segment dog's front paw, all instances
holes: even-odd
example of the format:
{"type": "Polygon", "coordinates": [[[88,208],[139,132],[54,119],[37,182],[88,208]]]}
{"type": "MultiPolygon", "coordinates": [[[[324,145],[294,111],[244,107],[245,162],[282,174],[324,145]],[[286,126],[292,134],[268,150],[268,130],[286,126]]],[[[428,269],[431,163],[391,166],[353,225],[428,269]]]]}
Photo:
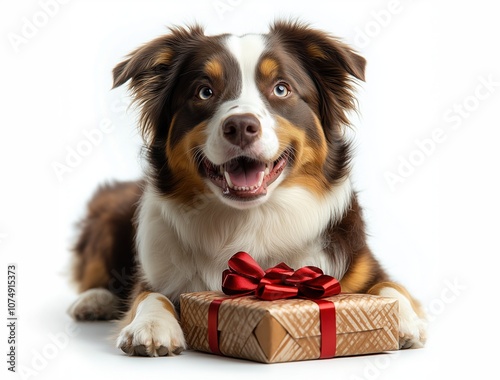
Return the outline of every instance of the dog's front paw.
{"type": "Polygon", "coordinates": [[[183,332],[175,316],[170,312],[164,309],[161,304],[155,304],[159,300],[150,299],[151,295],[141,303],[146,303],[139,308],[132,322],[123,328],[120,333],[117,340],[117,347],[129,355],[148,356],[155,357],[159,356],[176,355],[186,349],[186,344],[183,332]]]}
{"type": "Polygon", "coordinates": [[[399,343],[400,349],[413,348],[419,348],[423,347],[426,341],[426,333],[427,323],[425,318],[425,314],[417,301],[413,299],[406,289],[401,286],[401,285],[389,282],[385,282],[377,285],[370,289],[368,293],[397,299],[399,303],[399,343]]]}
{"type": "Polygon", "coordinates": [[[399,343],[400,349],[415,348],[421,348],[425,345],[426,339],[426,333],[427,323],[425,319],[418,316],[411,306],[410,307],[400,306],[400,315],[399,338],[399,343]]]}
{"type": "Polygon", "coordinates": [[[179,353],[185,349],[186,345],[183,333],[179,324],[172,316],[171,318],[153,319],[146,319],[133,322],[122,329],[117,341],[117,345],[121,350],[129,355],[150,356],[154,357],[161,356],[174,355],[179,353]]]}

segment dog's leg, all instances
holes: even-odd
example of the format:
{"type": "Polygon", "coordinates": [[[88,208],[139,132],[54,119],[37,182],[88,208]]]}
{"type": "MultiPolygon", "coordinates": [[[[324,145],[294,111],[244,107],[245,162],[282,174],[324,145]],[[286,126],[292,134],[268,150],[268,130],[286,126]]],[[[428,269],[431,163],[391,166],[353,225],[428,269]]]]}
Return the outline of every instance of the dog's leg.
{"type": "Polygon", "coordinates": [[[174,307],[167,297],[159,293],[144,291],[135,298],[130,309],[121,323],[126,326],[122,328],[117,340],[117,347],[129,355],[150,356],[158,356],[175,355],[186,349],[186,344],[183,332],[179,324],[177,315],[174,307]]]}
{"type": "Polygon", "coordinates": [[[426,340],[426,325],[425,314],[419,303],[414,299],[404,287],[396,283],[389,281],[386,273],[372,254],[368,247],[365,246],[353,255],[352,261],[348,270],[341,280],[342,291],[349,293],[365,293],[390,297],[398,299],[399,303],[399,313],[400,325],[399,332],[400,348],[418,348],[423,346],[426,340]]]}
{"type": "Polygon", "coordinates": [[[78,298],[70,307],[68,311],[71,316],[77,320],[104,320],[115,319],[126,309],[126,303],[134,283],[135,264],[134,259],[135,254],[134,241],[135,228],[133,223],[133,219],[142,190],[142,182],[119,182],[102,186],[98,189],[88,204],[87,214],[79,224],[79,235],[74,247],[73,266],[73,279],[80,293],[78,298]]]}
{"type": "Polygon", "coordinates": [[[399,313],[400,321],[399,334],[400,348],[420,348],[424,346],[426,339],[426,324],[425,313],[420,305],[409,293],[403,286],[393,282],[382,282],[375,285],[368,290],[369,294],[384,296],[398,299],[399,303],[399,313]]]}

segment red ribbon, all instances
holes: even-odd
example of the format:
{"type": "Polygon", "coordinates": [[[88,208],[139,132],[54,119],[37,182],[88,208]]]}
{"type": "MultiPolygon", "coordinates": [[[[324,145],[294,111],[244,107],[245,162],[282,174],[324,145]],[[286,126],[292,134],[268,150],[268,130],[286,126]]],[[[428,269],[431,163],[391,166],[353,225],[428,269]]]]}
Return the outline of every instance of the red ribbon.
{"type": "MultiPolygon", "coordinates": [[[[313,266],[305,266],[295,271],[283,262],[266,270],[262,269],[250,255],[244,252],[237,252],[228,262],[228,269],[223,272],[222,289],[225,294],[237,297],[247,295],[253,295],[263,300],[271,300],[285,299],[297,297],[309,299],[317,303],[320,309],[321,349],[320,358],[329,358],[335,356],[336,344],[336,323],[335,306],[333,302],[325,301],[319,299],[339,294],[341,290],[339,282],[334,277],[325,275],[321,269],[313,266]]],[[[209,347],[213,353],[220,354],[218,342],[218,311],[223,299],[213,300],[209,308],[208,325],[208,333],[209,347]]]]}
{"type": "Polygon", "coordinates": [[[322,269],[312,266],[305,266],[295,271],[283,262],[264,271],[250,255],[244,252],[239,252],[232,256],[228,263],[229,268],[223,272],[222,285],[222,289],[225,294],[232,295],[248,295],[252,294],[261,299],[266,300],[273,300],[300,297],[311,299],[318,299],[338,294],[340,293],[340,284],[334,277],[323,274],[322,269]]]}

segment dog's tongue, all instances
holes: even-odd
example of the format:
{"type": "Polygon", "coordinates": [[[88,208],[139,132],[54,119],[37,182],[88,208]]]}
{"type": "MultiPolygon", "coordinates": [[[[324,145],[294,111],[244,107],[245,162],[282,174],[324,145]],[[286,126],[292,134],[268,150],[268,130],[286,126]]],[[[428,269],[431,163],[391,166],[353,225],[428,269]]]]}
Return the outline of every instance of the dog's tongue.
{"type": "Polygon", "coordinates": [[[257,186],[262,179],[262,174],[266,168],[265,163],[260,162],[248,159],[244,158],[232,161],[228,164],[227,164],[225,169],[229,175],[232,185],[238,187],[248,187],[257,186]]]}

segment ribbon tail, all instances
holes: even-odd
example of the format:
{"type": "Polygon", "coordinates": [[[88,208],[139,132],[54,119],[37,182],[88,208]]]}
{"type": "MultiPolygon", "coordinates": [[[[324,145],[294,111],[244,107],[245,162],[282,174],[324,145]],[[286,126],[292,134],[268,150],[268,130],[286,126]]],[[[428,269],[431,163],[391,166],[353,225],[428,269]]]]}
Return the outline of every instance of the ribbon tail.
{"type": "Polygon", "coordinates": [[[336,311],[334,302],[323,300],[312,300],[319,306],[320,312],[320,324],[321,340],[320,359],[331,358],[335,356],[336,352],[336,311]]]}
{"type": "Polygon", "coordinates": [[[211,302],[209,306],[208,319],[208,341],[211,352],[218,355],[222,355],[219,346],[218,321],[218,314],[220,306],[224,299],[216,299],[211,302]]]}

